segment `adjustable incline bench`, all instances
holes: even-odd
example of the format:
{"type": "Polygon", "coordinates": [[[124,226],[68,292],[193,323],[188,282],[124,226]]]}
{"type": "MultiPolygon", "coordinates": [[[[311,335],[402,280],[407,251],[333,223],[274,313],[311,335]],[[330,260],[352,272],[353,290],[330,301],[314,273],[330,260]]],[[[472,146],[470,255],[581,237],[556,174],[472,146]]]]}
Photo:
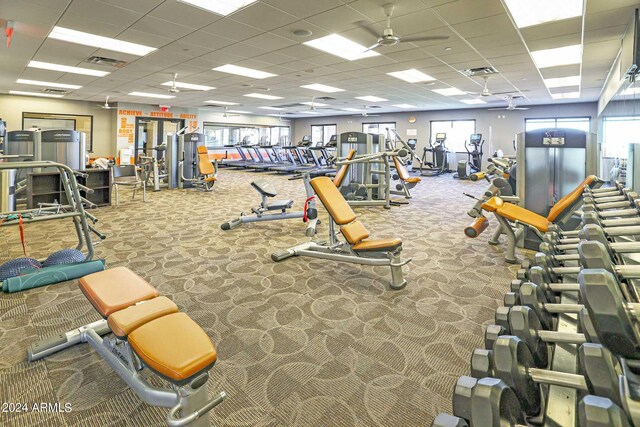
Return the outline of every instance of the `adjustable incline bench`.
{"type": "Polygon", "coordinates": [[[87,342],[102,357],[145,403],[155,406],[171,408],[166,420],[168,427],[189,426],[205,427],[210,425],[208,411],[222,402],[227,395],[223,392],[209,400],[207,394],[208,371],[213,367],[217,359],[217,352],[210,338],[187,314],[179,312],[178,307],[169,299],[159,295],[158,291],[143,279],[125,267],[118,267],[82,277],[78,286],[103,319],[32,345],[28,352],[28,361],[35,361],[77,344],[87,342]],[[145,367],[169,383],[170,389],[160,389],[149,384],[140,373],[145,367]],[[100,338],[111,332],[113,337],[100,338]]]}
{"type": "Polygon", "coordinates": [[[412,198],[409,190],[416,186],[417,184],[421,182],[421,178],[417,177],[411,177],[407,170],[407,169],[403,162],[396,156],[394,156],[393,159],[397,174],[397,176],[400,182],[396,187],[397,192],[395,191],[391,192],[394,194],[404,195],[408,199],[412,198]]]}
{"type": "MultiPolygon", "coordinates": [[[[507,250],[505,256],[507,263],[518,263],[515,253],[516,242],[522,237],[523,229],[516,226],[523,225],[532,230],[542,239],[542,235],[548,231],[550,226],[567,221],[583,203],[583,193],[586,188],[599,188],[604,182],[592,174],[586,178],[573,190],[557,202],[551,209],[546,218],[536,213],[511,203],[505,202],[500,196],[493,196],[481,204],[482,210],[493,212],[500,225],[489,242],[493,245],[498,245],[500,235],[505,234],[507,238],[507,250]]],[[[483,216],[476,219],[473,224],[465,228],[465,234],[470,237],[477,237],[488,225],[487,218],[483,216]]]]}
{"type": "Polygon", "coordinates": [[[310,183],[316,194],[329,213],[329,242],[318,242],[312,241],[272,254],[272,259],[278,262],[293,256],[306,256],[337,261],[349,262],[358,264],[390,267],[392,276],[390,287],[394,289],[403,289],[406,285],[406,281],[403,276],[402,267],[412,259],[401,261],[402,240],[397,238],[390,239],[368,240],[369,232],[360,221],[356,221],[356,215],[331,179],[323,176],[312,179],[310,183]],[[340,231],[347,242],[340,241],[334,228],[336,224],[340,227],[340,231]]]}

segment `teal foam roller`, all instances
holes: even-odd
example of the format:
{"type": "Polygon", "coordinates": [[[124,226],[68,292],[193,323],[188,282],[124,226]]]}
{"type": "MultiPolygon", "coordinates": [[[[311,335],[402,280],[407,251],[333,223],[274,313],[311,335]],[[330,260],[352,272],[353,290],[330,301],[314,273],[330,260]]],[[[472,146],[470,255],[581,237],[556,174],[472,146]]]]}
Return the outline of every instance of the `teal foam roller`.
{"type": "Polygon", "coordinates": [[[93,261],[71,264],[55,265],[44,267],[29,274],[9,278],[2,282],[2,290],[7,293],[13,293],[48,285],[79,278],[97,272],[105,270],[106,260],[93,260],[93,261]]]}

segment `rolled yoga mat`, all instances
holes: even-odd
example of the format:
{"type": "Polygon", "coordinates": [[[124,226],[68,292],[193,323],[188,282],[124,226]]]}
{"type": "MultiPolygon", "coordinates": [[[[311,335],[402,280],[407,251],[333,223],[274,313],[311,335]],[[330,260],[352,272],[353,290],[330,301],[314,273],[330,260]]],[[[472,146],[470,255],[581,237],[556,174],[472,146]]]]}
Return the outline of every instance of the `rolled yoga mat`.
{"type": "Polygon", "coordinates": [[[61,282],[76,279],[105,269],[105,260],[94,260],[81,263],[54,265],[41,268],[25,275],[8,278],[2,282],[2,290],[7,293],[17,292],[61,282]]]}

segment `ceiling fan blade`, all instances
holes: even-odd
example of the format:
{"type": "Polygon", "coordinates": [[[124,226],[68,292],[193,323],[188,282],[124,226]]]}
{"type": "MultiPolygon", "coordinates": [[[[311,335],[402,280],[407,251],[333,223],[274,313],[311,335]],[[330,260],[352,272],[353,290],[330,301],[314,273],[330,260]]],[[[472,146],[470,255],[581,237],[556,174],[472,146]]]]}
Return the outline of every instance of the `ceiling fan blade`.
{"type": "Polygon", "coordinates": [[[400,41],[401,42],[412,42],[429,41],[442,40],[446,40],[450,38],[448,35],[438,35],[434,36],[428,36],[406,37],[402,37],[400,41]]]}
{"type": "Polygon", "coordinates": [[[375,49],[380,46],[381,46],[381,44],[377,42],[377,43],[371,46],[364,51],[365,52],[367,52],[375,49]]]}
{"type": "Polygon", "coordinates": [[[495,111],[504,110],[508,110],[507,106],[502,108],[490,108],[486,110],[491,111],[495,111]]]}
{"type": "Polygon", "coordinates": [[[515,107],[512,109],[517,110],[527,110],[530,108],[526,107],[515,107]]]}
{"type": "Polygon", "coordinates": [[[361,28],[376,38],[380,38],[380,33],[374,30],[369,22],[365,20],[354,22],[361,28]]]}

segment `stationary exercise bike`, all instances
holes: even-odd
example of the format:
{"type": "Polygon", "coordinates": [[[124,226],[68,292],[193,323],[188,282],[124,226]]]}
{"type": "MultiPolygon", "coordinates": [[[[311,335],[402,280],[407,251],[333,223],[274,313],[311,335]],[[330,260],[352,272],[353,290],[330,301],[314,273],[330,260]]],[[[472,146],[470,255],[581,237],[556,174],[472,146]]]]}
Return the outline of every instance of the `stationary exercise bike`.
{"type": "Polygon", "coordinates": [[[464,145],[468,155],[467,161],[458,161],[457,172],[452,177],[456,179],[463,179],[465,180],[470,179],[470,175],[481,171],[482,165],[483,148],[484,141],[482,138],[482,134],[471,134],[469,142],[465,141],[464,145]],[[468,149],[471,145],[472,150],[468,149]]]}
{"type": "Polygon", "coordinates": [[[436,176],[450,172],[447,158],[449,152],[446,147],[445,143],[446,139],[446,133],[437,133],[434,142],[429,141],[430,146],[425,148],[422,157],[420,171],[422,176],[436,176]],[[432,157],[432,161],[427,161],[427,153],[430,152],[432,157]]]}

